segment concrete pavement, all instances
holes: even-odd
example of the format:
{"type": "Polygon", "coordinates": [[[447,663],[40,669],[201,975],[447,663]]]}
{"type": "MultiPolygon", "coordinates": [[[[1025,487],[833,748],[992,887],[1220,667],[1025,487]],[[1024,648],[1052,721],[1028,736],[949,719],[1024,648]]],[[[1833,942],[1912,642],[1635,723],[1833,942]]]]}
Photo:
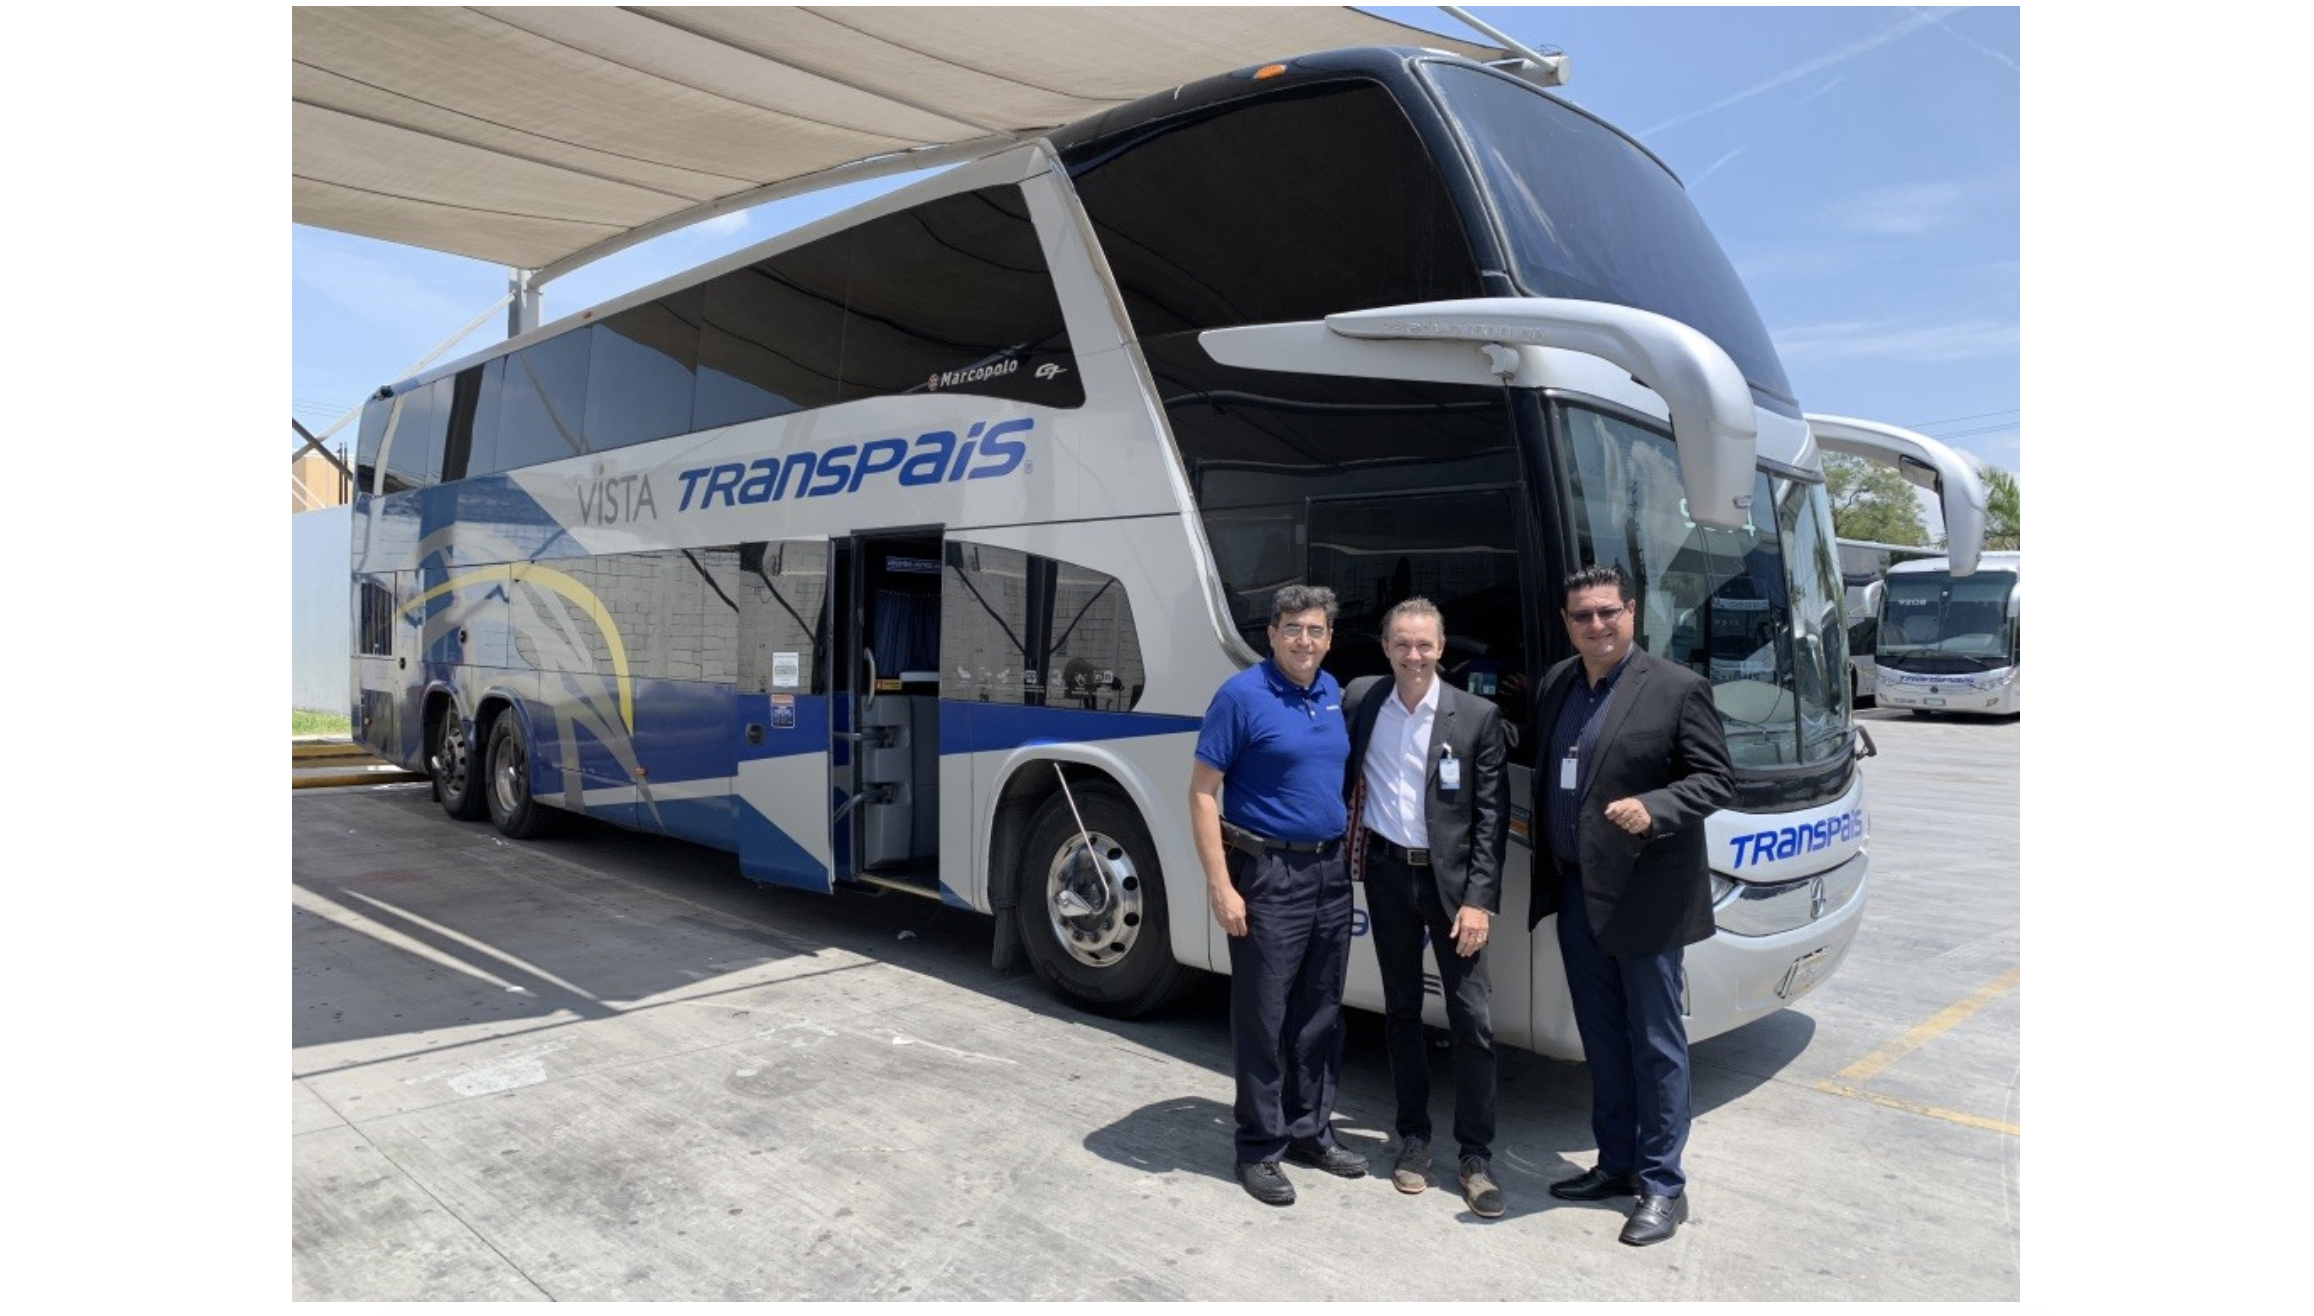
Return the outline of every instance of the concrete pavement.
{"type": "MultiPolygon", "coordinates": [[[[2018,723],[1924,721],[1866,713],[1882,754],[1867,764],[1876,878],[1864,932],[1839,974],[1794,1009],[1695,1048],[1698,1119],[1688,1155],[1693,1218],[1674,1240],[1647,1250],[1618,1245],[1622,1208],[1556,1203],[1544,1186],[1590,1163],[1584,1069],[1515,1050],[1504,1055],[1496,1168],[1510,1201],[1503,1219],[1482,1222],[1463,1207],[1443,1157],[1430,1192],[1406,1197],[1388,1184],[1390,1089],[1377,1016],[1354,1014],[1339,1112],[1347,1142],[1370,1155],[1377,1176],[1352,1182],[1289,1166],[1302,1200],[1286,1210],[1255,1203],[1231,1179],[1229,1036],[1220,979],[1161,1019],[1117,1024],[1057,1004],[1029,976],[989,970],[987,919],[904,896],[814,896],[753,886],[725,855],[584,824],[564,838],[525,844],[444,817],[421,783],[293,792],[292,1297],[305,1300],[1908,1299],[2015,1300],[2018,1296],[2018,723]]],[[[1441,1129],[1451,1123],[1451,1073],[1439,1054],[1433,1093],[1441,1129]]]]}

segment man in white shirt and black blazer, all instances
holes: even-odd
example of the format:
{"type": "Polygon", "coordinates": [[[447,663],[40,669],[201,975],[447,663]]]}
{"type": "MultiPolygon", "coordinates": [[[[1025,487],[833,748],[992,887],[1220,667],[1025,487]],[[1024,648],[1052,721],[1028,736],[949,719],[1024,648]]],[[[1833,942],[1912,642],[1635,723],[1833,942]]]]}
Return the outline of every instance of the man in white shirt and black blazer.
{"type": "Polygon", "coordinates": [[[1484,951],[1499,903],[1508,810],[1507,751],[1503,718],[1495,704],[1445,683],[1437,669],[1444,650],[1444,621],[1436,605],[1417,596],[1396,604],[1383,619],[1383,644],[1393,675],[1354,680],[1343,696],[1352,741],[1344,788],[1350,802],[1348,839],[1353,879],[1364,882],[1372,936],[1385,994],[1386,1038],[1396,1092],[1399,1147],[1392,1178],[1401,1192],[1422,1192],[1431,1165],[1428,1060],[1423,1019],[1423,943],[1433,946],[1453,1040],[1457,1165],[1465,1203],[1482,1219],[1503,1215],[1503,1195],[1490,1170],[1495,1121],[1496,1069],[1484,951]]]}

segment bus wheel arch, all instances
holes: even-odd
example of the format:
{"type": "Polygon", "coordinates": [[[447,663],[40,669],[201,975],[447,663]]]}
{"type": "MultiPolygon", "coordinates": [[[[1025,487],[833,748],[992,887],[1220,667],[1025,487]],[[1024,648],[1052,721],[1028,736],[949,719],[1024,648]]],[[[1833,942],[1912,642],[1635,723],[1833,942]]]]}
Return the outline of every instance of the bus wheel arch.
{"type": "Polygon", "coordinates": [[[550,834],[560,821],[561,813],[536,798],[531,785],[531,758],[534,742],[518,710],[510,704],[500,704],[488,721],[489,731],[482,739],[485,746],[483,779],[487,810],[496,828],[512,839],[533,839],[550,834]]]}
{"type": "MultiPolygon", "coordinates": [[[[1018,843],[1001,850],[1004,892],[992,903],[1000,919],[1009,918],[1029,961],[1048,989],[1072,1005],[1103,1016],[1129,1017],[1150,1013],[1180,998],[1195,982],[1197,973],[1174,960],[1169,939],[1169,913],[1156,849],[1147,825],[1125,789],[1098,769],[1071,764],[1068,794],[1056,789],[1007,799],[999,815],[998,840],[1004,840],[1008,827],[1018,843]]],[[[1032,781],[1046,766],[1038,763],[1013,779],[1032,781]]]]}
{"type": "Polygon", "coordinates": [[[483,724],[479,719],[470,728],[452,695],[445,690],[429,695],[424,716],[426,765],[435,797],[450,818],[459,821],[478,821],[488,816],[479,730],[483,724]]]}

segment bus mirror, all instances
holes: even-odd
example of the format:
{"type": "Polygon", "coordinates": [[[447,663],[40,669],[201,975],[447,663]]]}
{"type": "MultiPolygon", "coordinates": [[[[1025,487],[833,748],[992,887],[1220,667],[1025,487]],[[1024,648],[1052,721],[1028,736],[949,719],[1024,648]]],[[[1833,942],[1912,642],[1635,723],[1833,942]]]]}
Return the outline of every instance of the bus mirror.
{"type": "Polygon", "coordinates": [[[1887,424],[1828,415],[1808,414],[1806,420],[1820,448],[1894,466],[1907,481],[1938,494],[1952,575],[1965,577],[1976,569],[1983,543],[1988,502],[1984,485],[1973,464],[1951,448],[1927,436],[1887,424]]]}

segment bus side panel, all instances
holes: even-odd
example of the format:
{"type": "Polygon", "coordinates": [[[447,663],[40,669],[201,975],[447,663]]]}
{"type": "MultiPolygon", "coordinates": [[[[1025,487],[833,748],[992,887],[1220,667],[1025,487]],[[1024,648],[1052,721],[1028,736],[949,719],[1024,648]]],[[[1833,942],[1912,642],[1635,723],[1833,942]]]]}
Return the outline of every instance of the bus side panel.
{"type": "Polygon", "coordinates": [[[728,684],[686,680],[638,680],[632,752],[640,765],[637,774],[636,826],[727,850],[739,849],[733,791],[736,691],[728,684]]]}

